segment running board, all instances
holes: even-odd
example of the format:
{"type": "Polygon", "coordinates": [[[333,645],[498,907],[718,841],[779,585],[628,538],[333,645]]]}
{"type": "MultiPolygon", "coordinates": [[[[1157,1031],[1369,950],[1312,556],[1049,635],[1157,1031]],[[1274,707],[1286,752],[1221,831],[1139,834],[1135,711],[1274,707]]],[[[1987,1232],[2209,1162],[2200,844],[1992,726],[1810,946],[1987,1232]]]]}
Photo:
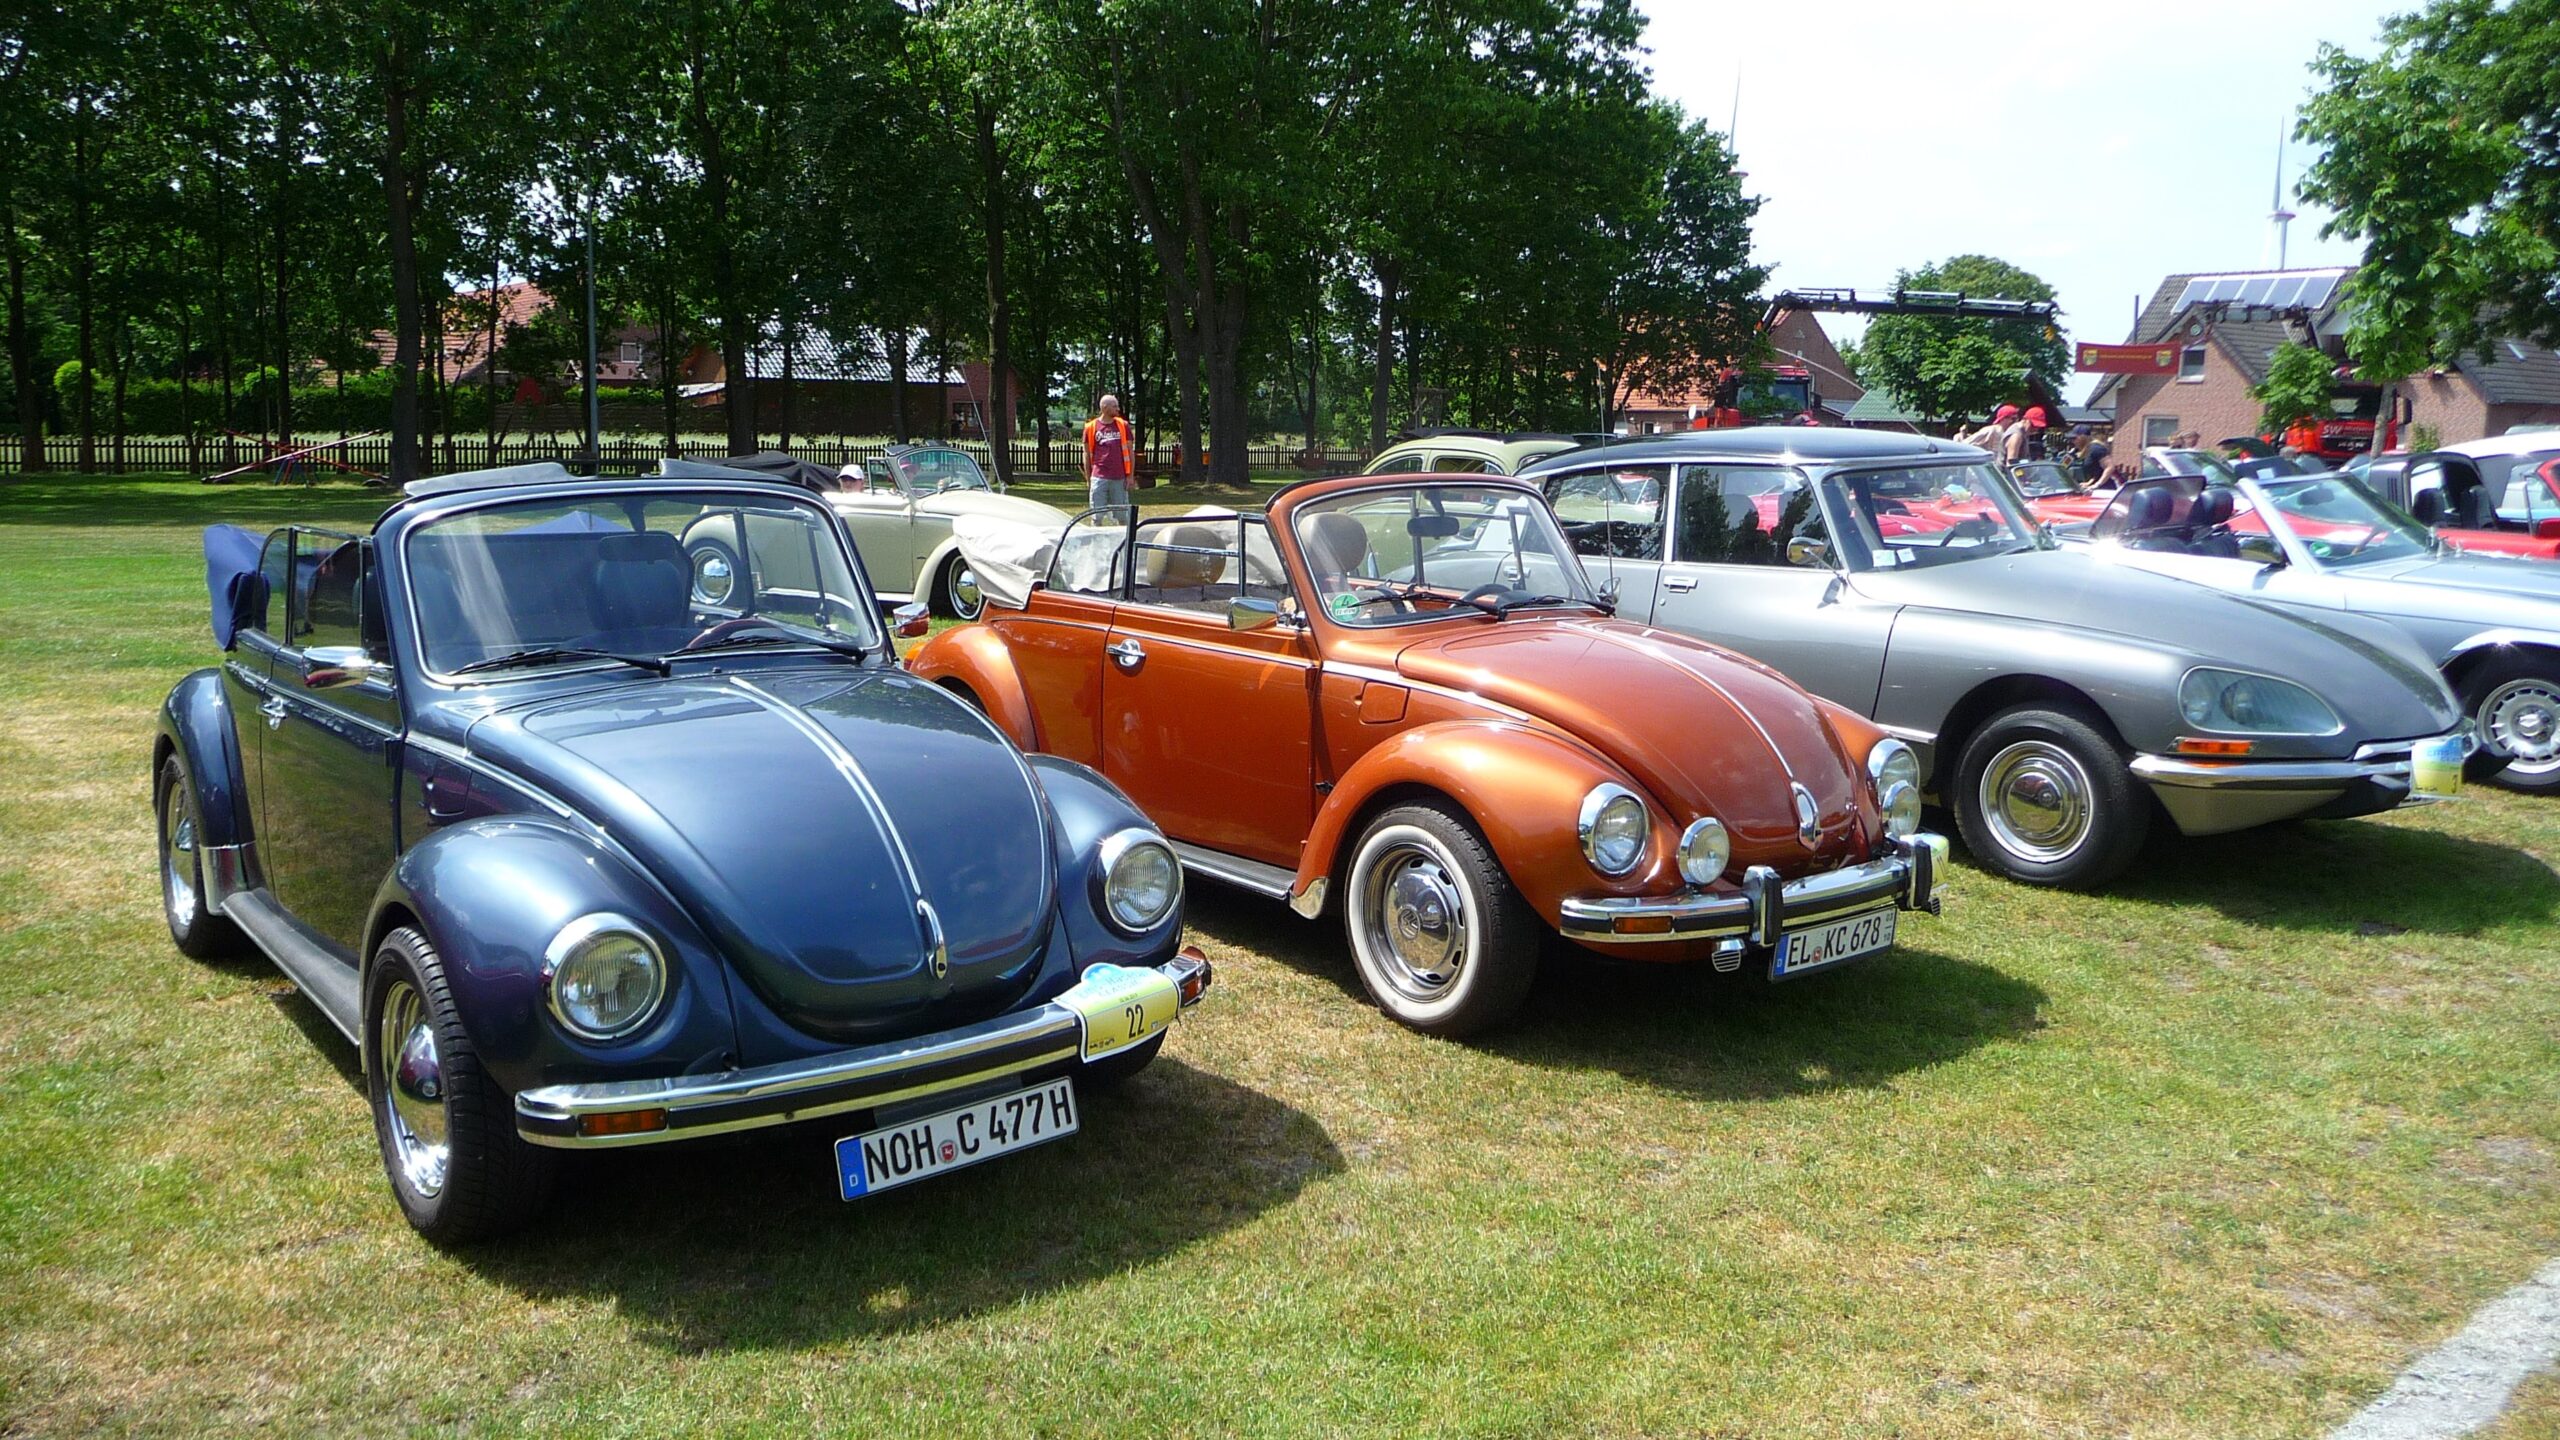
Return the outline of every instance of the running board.
{"type": "Polygon", "coordinates": [[[1290,899],[1295,883],[1294,871],[1179,841],[1171,841],[1172,848],[1187,869],[1270,898],[1285,900],[1290,899]]]}
{"type": "Polygon", "coordinates": [[[224,904],[224,911],[350,1042],[357,1042],[361,1012],[361,991],[356,971],[305,934],[262,888],[234,893],[224,904]]]}

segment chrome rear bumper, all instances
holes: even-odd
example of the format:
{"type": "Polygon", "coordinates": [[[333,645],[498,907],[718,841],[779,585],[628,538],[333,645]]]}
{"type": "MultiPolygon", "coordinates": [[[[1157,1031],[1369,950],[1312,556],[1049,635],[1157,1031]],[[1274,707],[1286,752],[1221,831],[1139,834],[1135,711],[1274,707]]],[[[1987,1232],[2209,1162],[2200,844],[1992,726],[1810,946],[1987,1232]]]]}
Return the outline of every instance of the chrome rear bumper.
{"type": "MultiPolygon", "coordinates": [[[[515,1096],[518,1133],[529,1142],[559,1148],[593,1149],[668,1142],[787,1123],[904,1102],[1076,1062],[1082,1051],[1082,1023],[1074,1010],[1054,1003],[952,1030],[800,1060],[711,1074],[545,1086],[515,1096]]],[[[1186,947],[1180,955],[1153,968],[1173,981],[1186,1009],[1197,1001],[1212,979],[1210,963],[1196,948],[1186,947]]]]}
{"type": "Polygon", "coordinates": [[[1749,867],[1734,891],[1691,891],[1668,897],[1571,897],[1562,902],[1560,932],[1569,939],[1596,944],[1631,944],[1730,939],[1763,948],[1774,946],[1784,932],[1889,904],[1935,914],[1940,910],[1939,882],[1949,851],[1944,837],[1922,832],[1889,844],[1888,850],[1871,861],[1782,882],[1770,866],[1749,867]]]}

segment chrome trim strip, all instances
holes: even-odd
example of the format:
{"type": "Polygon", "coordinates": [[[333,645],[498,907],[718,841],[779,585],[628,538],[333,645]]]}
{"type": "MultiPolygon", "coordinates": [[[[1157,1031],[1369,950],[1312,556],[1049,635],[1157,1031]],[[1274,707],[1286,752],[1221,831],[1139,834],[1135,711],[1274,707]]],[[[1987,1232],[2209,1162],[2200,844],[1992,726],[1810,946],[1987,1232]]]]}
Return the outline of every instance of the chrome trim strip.
{"type": "Polygon", "coordinates": [[[207,909],[221,914],[230,898],[255,888],[257,868],[254,841],[234,845],[198,847],[200,870],[204,888],[203,903],[207,909]]]}
{"type": "Polygon", "coordinates": [[[1782,932],[1891,903],[1902,909],[1936,910],[1938,837],[1922,832],[1894,844],[1892,853],[1866,862],[1769,886],[1776,873],[1761,865],[1747,868],[1741,889],[1720,893],[1692,892],[1673,897],[1571,896],[1562,903],[1560,930],[1567,938],[1594,943],[1631,944],[1743,938],[1758,946],[1771,945],[1782,932]],[[1615,923],[1628,919],[1668,920],[1667,933],[1618,934],[1615,923]]]}
{"type": "Polygon", "coordinates": [[[1289,899],[1296,875],[1285,869],[1180,841],[1167,841],[1183,866],[1200,874],[1272,899],[1289,899]]]}
{"type": "MultiPolygon", "coordinates": [[[[556,1148],[601,1149],[674,1141],[795,1122],[973,1087],[1076,1059],[1081,1053],[1081,1021],[1074,1011],[1053,1002],[1035,1009],[931,1035],[865,1046],[823,1056],[713,1074],[545,1086],[520,1092],[515,1099],[519,1133],[526,1141],[556,1148]],[[655,1131],[595,1138],[576,1133],[582,1116],[644,1109],[668,1110],[669,1127],[655,1131]],[[681,1124],[688,1113],[742,1109],[748,1113],[681,1124]]],[[[1152,968],[1179,985],[1209,969],[1205,960],[1181,954],[1152,968]]]]}

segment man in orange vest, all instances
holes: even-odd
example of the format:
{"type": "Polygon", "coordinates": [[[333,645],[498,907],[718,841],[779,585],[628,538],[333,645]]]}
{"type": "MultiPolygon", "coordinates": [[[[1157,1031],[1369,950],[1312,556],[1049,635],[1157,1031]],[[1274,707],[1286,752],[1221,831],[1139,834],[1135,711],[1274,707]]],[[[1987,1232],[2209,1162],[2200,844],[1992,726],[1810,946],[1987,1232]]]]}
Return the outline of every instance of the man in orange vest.
{"type": "Polygon", "coordinates": [[[1130,479],[1132,471],[1133,440],[1131,426],[1121,417],[1118,397],[1106,394],[1100,398],[1100,414],[1083,428],[1089,487],[1089,506],[1094,509],[1131,505],[1130,479]]]}

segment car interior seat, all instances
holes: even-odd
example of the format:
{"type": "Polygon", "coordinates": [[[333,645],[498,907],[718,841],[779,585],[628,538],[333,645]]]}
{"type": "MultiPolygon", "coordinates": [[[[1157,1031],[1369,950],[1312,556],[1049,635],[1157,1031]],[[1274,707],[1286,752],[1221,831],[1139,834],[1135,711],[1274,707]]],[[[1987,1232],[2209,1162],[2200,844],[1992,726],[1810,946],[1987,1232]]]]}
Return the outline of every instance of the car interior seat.
{"type": "Polygon", "coordinates": [[[1232,560],[1234,528],[1193,523],[1151,527],[1142,533],[1138,592],[1133,598],[1142,603],[1219,609],[1238,592],[1234,585],[1220,583],[1232,560]]]}
{"type": "Polygon", "coordinates": [[[2207,489],[2199,495],[2190,511],[2188,552],[2195,555],[2235,559],[2239,557],[2238,539],[2229,527],[2237,507],[2233,492],[2225,488],[2215,487],[2207,489]]]}
{"type": "Polygon", "coordinates": [[[2175,501],[2166,486],[2154,485],[2133,492],[2125,501],[2123,523],[2117,537],[2129,548],[2149,549],[2176,548],[2183,543],[2178,537],[2169,533],[2169,523],[2175,501]]]}
{"type": "Polygon", "coordinates": [[[2447,507],[2451,523],[2463,529],[2490,529],[2496,526],[2496,517],[2487,488],[2475,481],[2456,490],[2448,488],[2447,507]]]}
{"type": "Polygon", "coordinates": [[[1320,581],[1363,574],[1371,554],[1367,528],[1355,517],[1337,512],[1323,512],[1311,517],[1306,536],[1305,555],[1311,569],[1320,581]]]}
{"type": "Polygon", "coordinates": [[[2420,524],[2433,528],[2446,523],[2446,509],[2444,493],[2441,489],[2432,487],[2418,492],[2412,497],[2409,508],[2411,514],[2420,524]]]}
{"type": "Polygon", "coordinates": [[[657,530],[606,535],[597,540],[591,578],[597,626],[611,637],[613,648],[660,650],[682,645],[695,632],[690,620],[689,567],[677,536],[657,530]]]}

